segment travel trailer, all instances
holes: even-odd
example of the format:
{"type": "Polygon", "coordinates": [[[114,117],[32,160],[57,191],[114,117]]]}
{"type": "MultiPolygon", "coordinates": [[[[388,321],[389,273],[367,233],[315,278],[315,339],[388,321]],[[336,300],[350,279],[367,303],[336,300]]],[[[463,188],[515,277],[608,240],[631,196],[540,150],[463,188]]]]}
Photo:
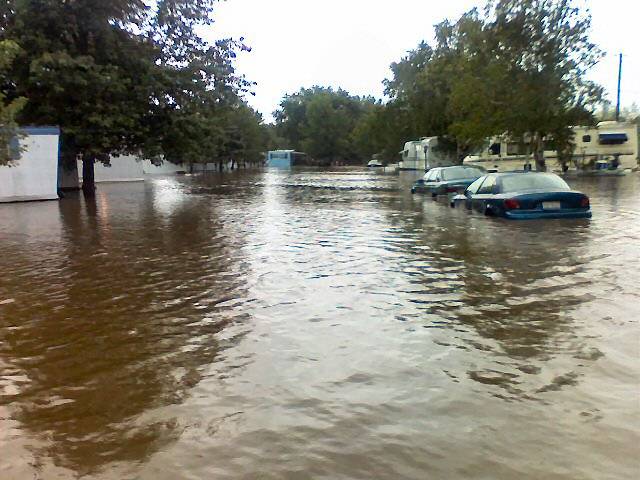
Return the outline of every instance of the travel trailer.
{"type": "MultiPolygon", "coordinates": [[[[544,150],[544,156],[548,170],[559,172],[572,171],[582,173],[620,174],[638,169],[638,125],[633,123],[606,121],[592,127],[586,126],[574,127],[574,147],[572,155],[564,165],[558,158],[557,152],[550,148],[544,150]]],[[[529,144],[515,141],[504,135],[490,138],[480,151],[465,158],[463,164],[479,166],[491,172],[534,169],[536,165],[529,144]]]]}
{"type": "Polygon", "coordinates": [[[402,160],[399,165],[399,170],[412,170],[427,171],[435,167],[441,167],[455,165],[455,155],[442,151],[438,149],[439,143],[438,136],[432,137],[423,137],[419,140],[406,142],[403,151],[401,152],[402,160]]]}
{"type": "Polygon", "coordinates": [[[456,164],[456,157],[455,153],[445,151],[438,148],[440,146],[439,137],[436,136],[432,137],[423,137],[421,140],[421,144],[424,152],[425,160],[425,170],[429,170],[436,167],[442,167],[451,166],[456,164]]]}
{"type": "Polygon", "coordinates": [[[399,163],[399,170],[414,170],[425,171],[425,159],[424,150],[420,139],[415,141],[410,141],[405,143],[403,151],[399,152],[402,156],[402,159],[399,163]]]}

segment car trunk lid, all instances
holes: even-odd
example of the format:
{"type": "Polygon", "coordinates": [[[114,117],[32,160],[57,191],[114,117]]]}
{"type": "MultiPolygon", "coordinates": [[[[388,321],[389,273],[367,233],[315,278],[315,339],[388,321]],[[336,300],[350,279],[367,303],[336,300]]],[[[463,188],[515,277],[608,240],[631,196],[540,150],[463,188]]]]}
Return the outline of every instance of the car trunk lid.
{"type": "Polygon", "coordinates": [[[510,197],[517,200],[520,209],[525,210],[554,210],[577,209],[589,209],[588,197],[580,192],[566,191],[558,191],[556,192],[539,192],[514,195],[510,197]]]}

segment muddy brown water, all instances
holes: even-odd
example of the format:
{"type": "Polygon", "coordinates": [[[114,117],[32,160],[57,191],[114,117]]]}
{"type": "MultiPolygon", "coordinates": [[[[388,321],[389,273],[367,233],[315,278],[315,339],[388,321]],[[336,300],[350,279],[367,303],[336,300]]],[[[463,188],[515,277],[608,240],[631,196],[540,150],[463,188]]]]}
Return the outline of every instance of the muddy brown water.
{"type": "Polygon", "coordinates": [[[0,205],[0,479],[253,479],[637,479],[640,472],[640,176],[575,180],[570,183],[591,195],[593,220],[508,222],[450,209],[446,204],[408,193],[411,175],[387,176],[361,170],[235,173],[221,176],[156,178],[143,183],[101,185],[94,203],[72,196],[59,202],[0,205]]]}

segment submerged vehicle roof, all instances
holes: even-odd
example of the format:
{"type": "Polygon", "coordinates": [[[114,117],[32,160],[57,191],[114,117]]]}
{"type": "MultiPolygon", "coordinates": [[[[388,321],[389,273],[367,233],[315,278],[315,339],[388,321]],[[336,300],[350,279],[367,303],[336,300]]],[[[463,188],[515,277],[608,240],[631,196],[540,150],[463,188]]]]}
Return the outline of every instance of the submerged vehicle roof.
{"type": "Polygon", "coordinates": [[[563,178],[556,174],[551,172],[525,171],[511,171],[509,172],[499,172],[488,174],[487,176],[491,175],[499,179],[505,179],[500,182],[503,186],[504,192],[543,190],[555,189],[562,190],[571,190],[571,188],[563,178]]]}
{"type": "Polygon", "coordinates": [[[528,175],[532,176],[539,175],[549,175],[558,177],[562,178],[560,176],[553,172],[532,171],[526,170],[509,170],[511,171],[497,172],[488,172],[487,175],[493,175],[499,177],[509,176],[516,175],[528,175]]]}
{"type": "Polygon", "coordinates": [[[445,170],[448,169],[458,169],[456,168],[472,169],[483,170],[483,168],[478,166],[472,165],[464,165],[462,164],[460,165],[441,166],[432,168],[432,170],[435,169],[445,170]]]}

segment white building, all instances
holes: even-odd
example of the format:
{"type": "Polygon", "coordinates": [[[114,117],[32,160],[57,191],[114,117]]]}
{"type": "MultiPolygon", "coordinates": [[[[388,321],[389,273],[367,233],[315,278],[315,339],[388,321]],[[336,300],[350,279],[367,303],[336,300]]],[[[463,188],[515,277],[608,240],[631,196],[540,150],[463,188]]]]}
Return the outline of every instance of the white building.
{"type": "Polygon", "coordinates": [[[30,201],[37,200],[51,200],[58,199],[58,159],[60,130],[56,127],[27,127],[22,129],[25,136],[17,140],[23,150],[19,158],[13,166],[0,166],[0,202],[30,201]]]}
{"type": "MultiPolygon", "coordinates": [[[[182,164],[176,164],[166,161],[159,165],[155,165],[149,160],[143,160],[136,156],[132,155],[125,155],[116,157],[112,156],[108,166],[100,162],[94,163],[94,177],[96,183],[109,182],[133,182],[144,181],[147,177],[155,175],[174,175],[179,173],[183,173],[209,171],[216,171],[219,167],[217,163],[198,164],[194,164],[192,170],[188,165],[182,164]]],[[[73,176],[74,172],[77,177],[75,184],[76,188],[82,181],[82,161],[78,160],[76,169],[69,174],[65,173],[70,185],[65,185],[68,187],[73,184],[73,176]]]]}

